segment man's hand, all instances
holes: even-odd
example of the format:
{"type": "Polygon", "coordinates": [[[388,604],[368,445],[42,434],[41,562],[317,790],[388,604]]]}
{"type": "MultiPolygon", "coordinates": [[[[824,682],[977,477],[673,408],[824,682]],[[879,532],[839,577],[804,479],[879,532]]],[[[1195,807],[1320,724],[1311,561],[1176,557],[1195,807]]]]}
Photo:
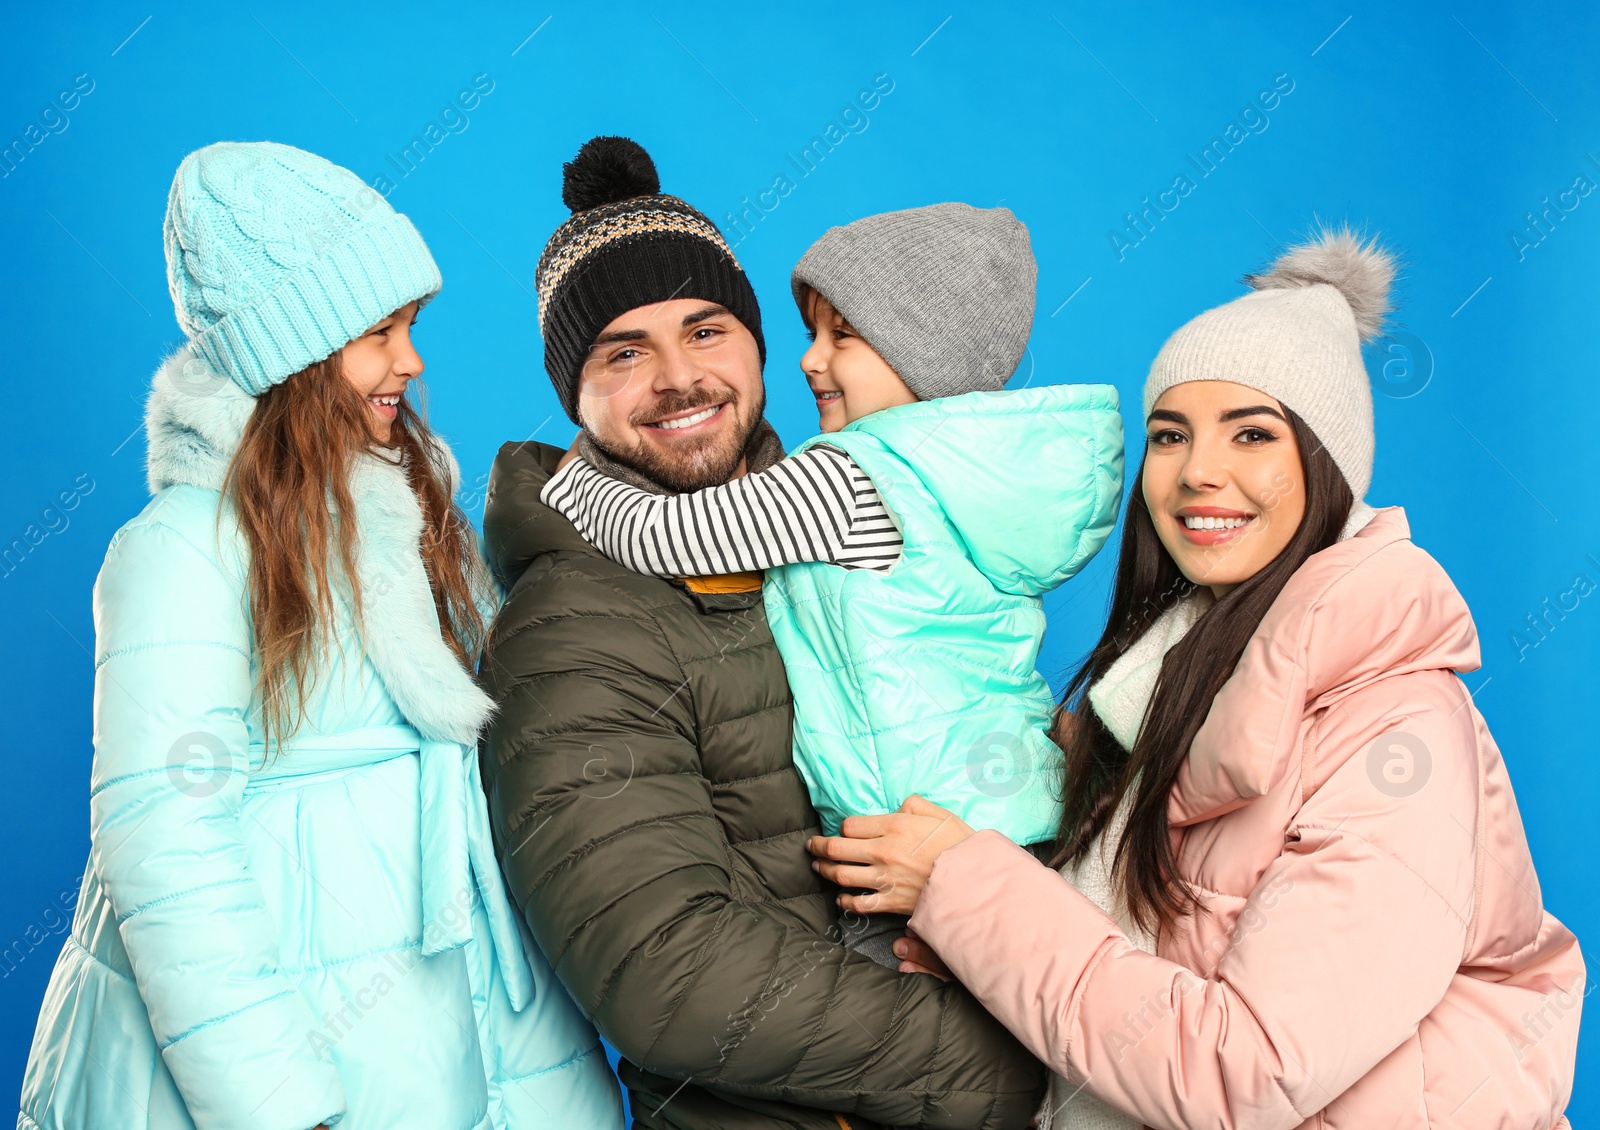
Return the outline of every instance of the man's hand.
{"type": "Polygon", "coordinates": [[[844,820],[839,837],[813,837],[806,846],[817,858],[812,867],[840,887],[866,889],[868,894],[841,894],[837,900],[842,909],[862,913],[912,914],[938,855],[973,834],[973,829],[949,811],[919,796],[909,796],[896,813],[880,816],[853,816],[844,820]]]}

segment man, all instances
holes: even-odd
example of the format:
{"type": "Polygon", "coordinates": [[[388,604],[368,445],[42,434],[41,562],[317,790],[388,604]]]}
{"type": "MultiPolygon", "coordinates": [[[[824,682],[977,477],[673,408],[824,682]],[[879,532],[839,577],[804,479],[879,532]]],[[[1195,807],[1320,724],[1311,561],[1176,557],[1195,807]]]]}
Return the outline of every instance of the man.
{"type": "MultiPolygon", "coordinates": [[[[833,890],[813,872],[804,845],[819,825],[791,756],[791,698],[765,618],[758,574],[664,580],[634,573],[602,557],[538,496],[565,453],[540,443],[503,446],[492,472],[484,529],[493,566],[509,597],[491,632],[480,675],[501,708],[486,737],[481,759],[499,853],[512,895],[563,983],[620,1055],[636,1125],[648,1128],[1022,1127],[1043,1089],[1042,1068],[957,985],[889,969],[842,947],[833,890]]],[[[547,368],[588,460],[613,477],[658,493],[691,491],[771,466],[784,453],[764,414],[764,345],[755,293],[714,226],[684,202],[662,194],[649,155],[625,139],[593,139],[566,168],[564,198],[574,212],[546,245],[537,277],[547,368]]]]}

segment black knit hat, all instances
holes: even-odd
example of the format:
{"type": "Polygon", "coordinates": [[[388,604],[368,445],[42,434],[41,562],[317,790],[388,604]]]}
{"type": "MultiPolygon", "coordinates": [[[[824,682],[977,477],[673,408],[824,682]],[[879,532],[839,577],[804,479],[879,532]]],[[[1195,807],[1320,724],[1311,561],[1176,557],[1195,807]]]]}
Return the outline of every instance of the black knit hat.
{"type": "Polygon", "coordinates": [[[658,174],[648,153],[630,138],[597,136],[584,144],[574,159],[564,166],[563,200],[574,213],[551,236],[540,259],[535,278],[547,370],[566,413],[576,423],[579,379],[589,348],[600,331],[617,316],[635,308],[683,297],[723,304],[754,335],[764,367],[765,349],[757,300],[750,283],[717,228],[706,217],[679,198],[661,194],[658,174]]]}

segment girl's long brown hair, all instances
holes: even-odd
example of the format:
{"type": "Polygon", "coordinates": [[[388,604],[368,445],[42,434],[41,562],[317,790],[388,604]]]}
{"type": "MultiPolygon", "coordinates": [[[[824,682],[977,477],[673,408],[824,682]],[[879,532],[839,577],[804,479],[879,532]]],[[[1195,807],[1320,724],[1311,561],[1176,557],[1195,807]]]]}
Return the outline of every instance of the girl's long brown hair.
{"type": "Polygon", "coordinates": [[[401,399],[387,445],[373,433],[366,401],[343,376],[340,352],[289,377],[259,397],[223,483],[249,550],[249,602],[257,670],[256,681],[267,744],[293,733],[304,716],[308,692],[319,674],[334,617],[336,588],[349,600],[359,632],[364,598],[355,565],[360,529],[338,516],[354,514],[348,479],[355,460],[368,450],[397,453],[423,513],[421,553],[445,641],[468,672],[472,671],[485,631],[475,597],[487,582],[469,521],[452,500],[446,474],[433,455],[437,441],[408,398],[401,399]]]}
{"type": "Polygon", "coordinates": [[[1180,876],[1167,819],[1168,797],[1217,693],[1230,677],[1247,644],[1289,578],[1309,557],[1334,543],[1350,513],[1354,497],[1341,471],[1307,425],[1286,406],[1284,411],[1300,452],[1305,488],[1305,514],[1289,543],[1271,562],[1216,601],[1165,656],[1132,752],[1124,750],[1090,707],[1086,692],[1169,608],[1195,590],[1160,541],[1139,485],[1130,494],[1106,631],[1062,692],[1063,719],[1057,735],[1065,752],[1064,803],[1054,867],[1082,859],[1129,792],[1133,797],[1128,823],[1112,862],[1113,886],[1135,924],[1156,935],[1196,907],[1194,893],[1180,876]]]}

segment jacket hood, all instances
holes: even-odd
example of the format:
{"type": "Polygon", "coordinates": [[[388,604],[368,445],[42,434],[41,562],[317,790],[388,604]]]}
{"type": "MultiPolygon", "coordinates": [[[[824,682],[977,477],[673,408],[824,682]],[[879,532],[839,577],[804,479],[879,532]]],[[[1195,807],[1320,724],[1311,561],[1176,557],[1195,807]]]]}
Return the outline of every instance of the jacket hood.
{"type": "Polygon", "coordinates": [[[970,559],[999,590],[1032,596],[1049,591],[1077,573],[1102,546],[1114,527],[1121,495],[1124,455],[1117,391],[1109,385],[1065,384],[1009,391],[982,391],[894,407],[864,418],[843,429],[864,431],[878,438],[915,471],[957,532],[970,559]]]}
{"type": "Polygon", "coordinates": [[[505,443],[497,455],[490,474],[483,520],[485,550],[492,573],[503,590],[510,590],[532,562],[544,554],[566,551],[598,556],[597,551],[584,540],[570,521],[540,500],[540,495],[566,450],[537,442],[505,443]]]}
{"type": "Polygon", "coordinates": [[[1214,818],[1268,792],[1289,772],[1299,754],[1298,735],[1306,713],[1332,705],[1382,679],[1423,670],[1473,671],[1480,666],[1478,636],[1467,605],[1441,566],[1411,541],[1408,523],[1400,507],[1379,511],[1359,533],[1312,556],[1290,579],[1244,650],[1232,677],[1217,695],[1180,774],[1169,805],[1169,821],[1174,827],[1214,818]]]}
{"type": "MultiPolygon", "coordinates": [[[[435,740],[472,743],[494,707],[444,641],[420,551],[423,518],[420,505],[400,465],[375,453],[356,459],[350,482],[357,531],[356,570],[367,610],[382,609],[361,625],[363,643],[384,684],[408,720],[424,735],[435,740]]],[[[152,493],[181,484],[219,492],[257,400],[209,367],[187,345],[169,357],[156,372],[146,405],[147,475],[152,493]]],[[[447,445],[436,439],[433,454],[453,496],[459,483],[459,468],[447,445]]],[[[494,598],[485,591],[478,602],[486,618],[494,613],[494,598]]]]}

